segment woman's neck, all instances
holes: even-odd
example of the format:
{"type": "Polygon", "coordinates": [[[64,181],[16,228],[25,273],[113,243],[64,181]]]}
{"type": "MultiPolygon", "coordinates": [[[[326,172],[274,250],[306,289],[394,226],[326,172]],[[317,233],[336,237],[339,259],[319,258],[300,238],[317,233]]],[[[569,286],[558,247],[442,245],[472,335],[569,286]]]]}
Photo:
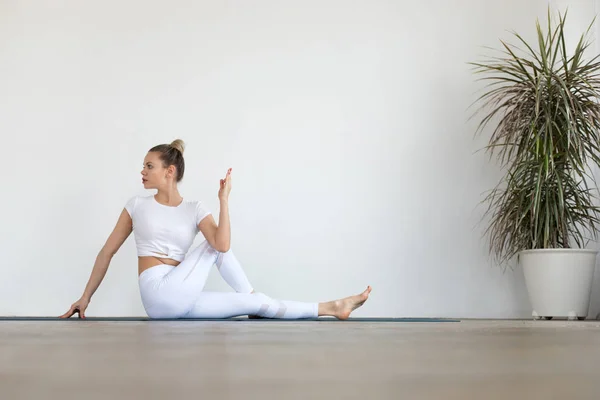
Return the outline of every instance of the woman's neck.
{"type": "Polygon", "coordinates": [[[160,203],[166,205],[172,206],[176,206],[181,203],[183,199],[179,192],[178,192],[177,188],[173,188],[168,190],[161,190],[159,189],[154,198],[160,203]]]}

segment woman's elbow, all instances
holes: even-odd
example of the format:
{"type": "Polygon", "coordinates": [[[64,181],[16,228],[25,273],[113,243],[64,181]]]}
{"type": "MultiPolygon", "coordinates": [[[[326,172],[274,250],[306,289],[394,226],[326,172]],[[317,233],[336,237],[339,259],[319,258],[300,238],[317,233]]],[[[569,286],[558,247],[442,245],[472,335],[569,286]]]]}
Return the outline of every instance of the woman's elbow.
{"type": "Polygon", "coordinates": [[[230,250],[230,246],[229,243],[216,243],[215,250],[219,251],[217,252],[225,253],[229,251],[230,250]]]}
{"type": "Polygon", "coordinates": [[[216,250],[222,253],[225,253],[229,251],[230,250],[230,246],[229,245],[225,246],[222,246],[216,250]]]}
{"type": "Polygon", "coordinates": [[[226,253],[230,248],[230,241],[226,239],[220,238],[215,234],[214,239],[210,240],[209,239],[210,244],[213,248],[219,252],[226,253]]]}

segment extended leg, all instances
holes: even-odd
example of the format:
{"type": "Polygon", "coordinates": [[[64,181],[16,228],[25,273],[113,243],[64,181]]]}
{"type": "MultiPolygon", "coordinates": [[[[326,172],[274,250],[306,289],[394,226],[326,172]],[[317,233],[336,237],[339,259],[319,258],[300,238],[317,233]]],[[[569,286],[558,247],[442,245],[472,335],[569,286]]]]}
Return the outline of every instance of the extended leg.
{"type": "Polygon", "coordinates": [[[198,297],[197,301],[190,311],[181,318],[227,318],[245,315],[257,315],[267,318],[292,319],[300,319],[315,318],[318,316],[319,304],[315,303],[275,300],[261,293],[255,293],[253,294],[243,293],[202,292],[198,297]]]}
{"type": "Polygon", "coordinates": [[[261,293],[248,294],[244,293],[234,293],[204,292],[199,295],[195,304],[182,318],[227,318],[244,315],[256,315],[267,318],[290,319],[302,319],[315,318],[319,316],[333,316],[340,319],[347,319],[352,311],[361,306],[367,300],[371,290],[370,286],[360,294],[324,303],[317,303],[290,301],[285,301],[273,299],[261,293]]]}

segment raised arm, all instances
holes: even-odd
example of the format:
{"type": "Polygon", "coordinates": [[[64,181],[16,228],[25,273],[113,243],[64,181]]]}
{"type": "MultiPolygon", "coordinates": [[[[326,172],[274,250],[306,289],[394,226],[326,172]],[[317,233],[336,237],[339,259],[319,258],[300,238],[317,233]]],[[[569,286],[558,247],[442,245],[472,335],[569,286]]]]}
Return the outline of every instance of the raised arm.
{"type": "Polygon", "coordinates": [[[78,312],[80,318],[85,318],[85,311],[93,295],[102,281],[106,273],[112,259],[124,242],[132,232],[132,219],[127,211],[123,208],[115,227],[102,248],[98,254],[89,279],[82,296],[79,300],[72,304],[71,308],[59,318],[68,318],[78,312]]]}
{"type": "Polygon", "coordinates": [[[231,189],[231,173],[232,169],[230,168],[227,172],[225,178],[220,180],[220,188],[218,194],[220,205],[219,224],[216,223],[213,216],[209,215],[201,220],[197,228],[200,230],[211,246],[220,252],[226,252],[230,250],[231,236],[228,199],[231,189]]]}

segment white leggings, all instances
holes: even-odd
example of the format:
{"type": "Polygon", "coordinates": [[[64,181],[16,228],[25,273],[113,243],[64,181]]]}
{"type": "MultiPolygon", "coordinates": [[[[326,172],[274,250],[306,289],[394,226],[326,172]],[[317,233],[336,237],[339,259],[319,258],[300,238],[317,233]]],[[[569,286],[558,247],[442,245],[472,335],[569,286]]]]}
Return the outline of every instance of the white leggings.
{"type": "Polygon", "coordinates": [[[149,318],[226,318],[244,315],[255,315],[269,318],[296,319],[316,318],[318,314],[318,303],[311,303],[275,300],[261,293],[251,293],[253,289],[240,265],[230,249],[227,253],[218,252],[206,240],[198,246],[176,267],[164,264],[158,265],[145,270],[139,275],[139,285],[142,302],[149,318]],[[216,264],[221,276],[237,292],[202,292],[212,264],[216,264]]]}

